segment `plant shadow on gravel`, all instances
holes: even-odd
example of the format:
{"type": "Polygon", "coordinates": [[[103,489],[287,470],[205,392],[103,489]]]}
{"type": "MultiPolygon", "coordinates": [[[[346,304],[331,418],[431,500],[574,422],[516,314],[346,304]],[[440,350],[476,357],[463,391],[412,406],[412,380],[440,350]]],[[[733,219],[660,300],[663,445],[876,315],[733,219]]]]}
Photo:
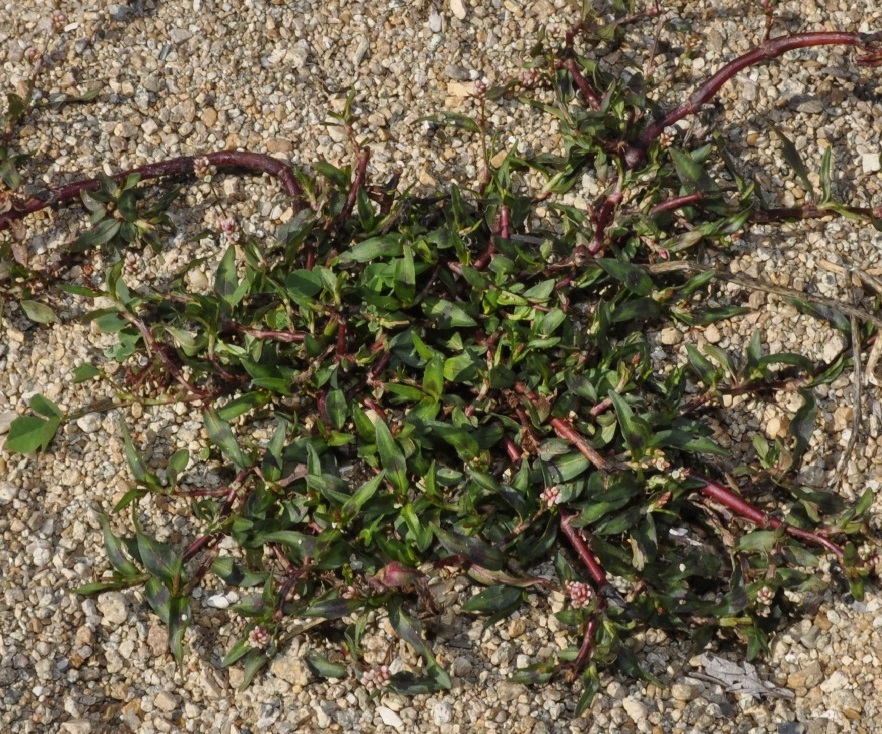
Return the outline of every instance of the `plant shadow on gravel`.
{"type": "Polygon", "coordinates": [[[98,301],[85,318],[117,339],[99,363],[78,365],[75,382],[102,381],[115,398],[68,414],[40,394],[11,426],[5,448],[22,452],[46,450],[62,425],[95,410],[189,402],[200,411],[211,447],[197,456],[179,448],[160,471],[151,469],[122,425],[132,486],[113,511],[130,513],[133,535],[119,535],[101,518],[111,574],[78,590],[85,595],[142,585],[149,605],[169,629],[169,647],[180,664],[194,613],[191,593],[208,575],[244,591],[231,611],[244,619],[244,630],[221,664],[244,666],[246,686],[286,643],[306,631],[340,635],[344,657],[306,656],[312,671],[333,678],[355,673],[371,691],[428,692],[452,685],[421,629],[441,613],[426,580],[440,568],[465,573],[484,587],[461,607],[492,624],[522,607],[529,594],[561,589],[569,600],[557,619],[572,632],[573,646],[514,675],[522,683],[544,683],[556,675],[583,681],[580,713],[599,689],[599,671],[613,663],[630,675],[648,677],[627,641],[647,625],[690,636],[697,650],[719,637],[739,640],[750,659],[768,650],[769,637],[825,586],[817,566],[832,558],[857,599],[879,560],[866,523],[873,492],[850,504],[834,492],[800,485],[795,478],[816,423],[814,388],[853,368],[858,386],[863,347],[872,343],[881,320],[858,307],[718,272],[708,257],[753,224],[848,216],[882,228],[882,212],[835,201],[828,149],[815,188],[793,144],[779,131],[785,157],[811,198],[795,208],[768,208],[718,135],[680,145],[671,126],[700,110],[737,71],[797,48],[834,44],[861,47],[875,63],[872,35],[834,31],[774,37],[722,68],[678,108],[662,112],[644,93],[654,80],[610,74],[601,58],[635,23],[666,23],[657,9],[641,14],[617,4],[615,19],[586,16],[568,30],[541,38],[523,75],[496,88],[477,85],[478,116],[446,113],[431,120],[480,137],[485,157],[477,186],[420,197],[369,181],[369,154],[353,133],[348,108],[335,121],[350,130],[356,161],[350,168],[318,162],[310,175],[258,154],[230,151],[175,159],[26,196],[18,193],[28,161],[12,144],[13,131],[34,100],[10,95],[0,156],[0,228],[12,232],[0,246],[5,318],[18,312],[43,325],[58,321],[57,306],[72,297],[98,301]],[[212,281],[193,288],[194,260],[168,280],[131,287],[126,281],[145,245],[162,252],[175,228],[167,212],[179,191],[143,183],[168,177],[210,179],[232,170],[270,173],[280,181],[296,212],[271,238],[246,236],[232,217],[201,233],[223,251],[212,281]],[[666,325],[701,328],[749,310],[708,304],[708,284],[717,278],[769,291],[842,330],[852,346],[826,364],[793,353],[769,354],[759,332],[739,351],[686,344],[683,363],[654,366],[648,334],[666,325]],[[712,439],[711,420],[726,396],[772,397],[785,391],[800,396],[787,438],[754,440],[755,456],[738,463],[712,439]],[[519,100],[558,120],[565,149],[557,156],[520,157],[515,147],[502,156],[487,127],[486,106],[501,98],[519,100]],[[29,267],[22,219],[40,210],[80,201],[89,213],[89,226],[56,261],[39,270],[29,267]],[[197,538],[185,548],[156,540],[138,504],[148,496],[189,505],[197,538]],[[411,661],[365,664],[362,640],[379,611],[415,654],[411,661]],[[220,486],[193,486],[194,463],[211,458],[228,467],[220,486]],[[588,206],[566,204],[563,197],[588,179],[594,189],[588,206]],[[543,187],[525,194],[527,177],[542,174],[543,187]],[[538,566],[555,569],[552,577],[534,575],[538,566]]]}

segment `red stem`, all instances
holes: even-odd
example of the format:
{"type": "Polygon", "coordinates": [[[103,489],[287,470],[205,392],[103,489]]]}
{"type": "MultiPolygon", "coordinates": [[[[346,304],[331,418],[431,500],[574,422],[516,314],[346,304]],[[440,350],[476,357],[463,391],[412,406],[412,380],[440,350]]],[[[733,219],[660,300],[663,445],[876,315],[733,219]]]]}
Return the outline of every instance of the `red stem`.
{"type": "Polygon", "coordinates": [[[601,104],[600,98],[582,74],[575,59],[570,57],[563,63],[563,67],[571,74],[576,85],[592,109],[596,110],[600,108],[601,104]]]}
{"type": "Polygon", "coordinates": [[[643,158],[650,143],[658,137],[665,128],[690,115],[694,114],[704,105],[712,100],[724,84],[744,69],[778,57],[791,50],[824,45],[839,45],[866,46],[876,40],[874,36],[855,32],[834,32],[822,31],[780,36],[769,40],[725,65],[699,87],[688,100],[645,128],[637,141],[625,152],[625,162],[629,168],[634,169],[643,158]]]}
{"type": "MultiPolygon", "coordinates": [[[[609,464],[584,438],[575,428],[570,421],[560,418],[551,418],[548,423],[559,437],[572,443],[598,470],[605,471],[609,469],[609,464]]],[[[517,383],[514,390],[525,396],[535,407],[539,407],[539,401],[536,395],[522,383],[517,383]]]]}
{"type": "MultiPolygon", "coordinates": [[[[137,174],[144,180],[174,176],[192,176],[195,160],[205,158],[209,165],[219,170],[243,170],[255,173],[266,173],[278,179],[289,196],[293,198],[298,209],[305,206],[304,192],[297,182],[292,169],[280,160],[258,153],[228,150],[211,153],[201,156],[182,156],[128,170],[111,176],[114,181],[121,182],[130,175],[137,174]]],[[[78,199],[82,192],[97,190],[100,185],[100,179],[85,179],[59,187],[38,192],[0,218],[0,231],[8,229],[11,223],[43,209],[78,199]]]]}
{"type": "Polygon", "coordinates": [[[349,218],[357,202],[358,191],[365,185],[367,168],[370,158],[370,148],[364,148],[360,150],[356,166],[356,171],[343,208],[337,218],[337,223],[339,227],[349,218]]]}
{"type": "Polygon", "coordinates": [[[562,513],[560,517],[559,527],[570,543],[591,577],[599,592],[609,585],[605,572],[583,539],[579,530],[573,527],[572,522],[579,516],[575,515],[566,515],[562,513]]]}
{"type": "Polygon", "coordinates": [[[693,478],[703,483],[700,491],[707,496],[725,506],[736,513],[765,529],[782,529],[790,536],[802,540],[807,543],[821,547],[836,555],[838,559],[842,560],[844,553],[840,547],[828,539],[816,533],[796,528],[762,511],[711,479],[692,474],[693,478]]]}
{"type": "Polygon", "coordinates": [[[681,207],[701,200],[705,197],[704,193],[698,192],[670,199],[659,203],[651,208],[649,214],[652,216],[667,211],[677,209],[681,207]]]}

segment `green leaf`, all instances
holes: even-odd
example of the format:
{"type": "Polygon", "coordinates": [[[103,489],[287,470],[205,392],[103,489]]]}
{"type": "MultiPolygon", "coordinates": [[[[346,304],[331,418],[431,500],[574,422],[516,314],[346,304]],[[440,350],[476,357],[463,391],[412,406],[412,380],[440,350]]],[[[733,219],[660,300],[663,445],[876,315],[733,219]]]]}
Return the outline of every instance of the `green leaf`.
{"type": "Polygon", "coordinates": [[[668,150],[674,163],[676,170],[681,180],[686,186],[687,189],[692,189],[702,192],[716,191],[718,187],[706,172],[703,166],[691,156],[683,153],[674,148],[669,148],[668,150]]]}
{"type": "Polygon", "coordinates": [[[822,192],[820,204],[828,203],[833,198],[833,184],[831,172],[832,154],[832,148],[829,146],[824,149],[824,151],[820,173],[820,181],[822,192]]]}
{"type": "Polygon", "coordinates": [[[178,482],[178,478],[182,472],[186,470],[190,460],[190,452],[186,449],[180,449],[171,456],[166,467],[166,474],[169,482],[172,487],[176,487],[178,482]]]}
{"type": "Polygon", "coordinates": [[[88,381],[101,375],[101,372],[94,366],[88,363],[81,363],[73,370],[73,383],[77,384],[88,381]]]}
{"type": "Polygon", "coordinates": [[[54,323],[58,323],[59,319],[50,307],[37,301],[22,299],[19,304],[27,318],[36,323],[43,324],[54,323]]]}
{"type": "Polygon", "coordinates": [[[95,247],[108,243],[118,234],[121,226],[121,221],[114,219],[104,219],[93,228],[79,236],[70,246],[70,251],[74,253],[84,252],[95,247]]]}
{"type": "Polygon", "coordinates": [[[132,581],[142,576],[141,572],[124,553],[122,544],[113,532],[107,517],[103,515],[97,515],[102,528],[105,550],[112,566],[122,577],[128,581],[132,581]]]}
{"type": "Polygon", "coordinates": [[[173,596],[169,603],[169,619],[168,623],[169,647],[176,661],[178,668],[182,667],[183,657],[183,641],[186,630],[192,622],[192,615],[189,597],[173,596]]]}
{"type": "Polygon", "coordinates": [[[150,474],[145,462],[135,448],[127,426],[124,420],[120,419],[120,430],[124,440],[124,449],[127,463],[135,480],[141,482],[147,480],[150,474]]]}
{"type": "Polygon", "coordinates": [[[385,472],[381,471],[375,476],[363,484],[341,508],[341,514],[345,517],[352,518],[356,516],[367,501],[375,495],[385,477],[385,472]]]}
{"type": "Polygon", "coordinates": [[[401,256],[403,251],[403,240],[399,234],[389,234],[368,239],[357,244],[339,255],[338,259],[339,263],[366,263],[388,258],[401,256]]]}
{"type": "Polygon", "coordinates": [[[816,198],[815,190],[809,178],[807,169],[800,154],[793,143],[776,125],[772,124],[771,127],[782,143],[782,154],[785,160],[794,171],[802,183],[804,188],[814,202],[816,198]]]}
{"type": "Polygon", "coordinates": [[[461,607],[462,611],[467,612],[485,614],[495,614],[501,611],[514,610],[523,600],[523,591],[515,587],[504,585],[495,585],[487,588],[467,600],[461,607]]]}
{"type": "Polygon", "coordinates": [[[376,441],[381,463],[385,471],[385,476],[396,490],[400,493],[407,492],[409,485],[405,456],[401,449],[393,437],[387,425],[381,418],[377,417],[374,421],[374,429],[376,433],[376,441]]]}
{"type": "Polygon", "coordinates": [[[436,320],[439,328],[448,329],[477,326],[478,322],[470,315],[464,306],[447,300],[433,297],[428,297],[423,300],[422,306],[424,314],[429,318],[436,320]]]}
{"type": "Polygon", "coordinates": [[[239,446],[228,423],[221,419],[216,411],[212,408],[207,408],[203,413],[203,421],[210,440],[219,448],[225,456],[233,462],[238,469],[245,469],[251,466],[253,462],[251,458],[246,456],[239,446]]]}
{"type": "Polygon", "coordinates": [[[238,299],[233,298],[238,285],[238,279],[236,269],[236,245],[230,244],[222,257],[215,274],[214,287],[214,292],[230,305],[234,307],[241,298],[241,294],[238,299]]]}
{"type": "Polygon", "coordinates": [[[343,663],[332,662],[326,657],[314,650],[309,650],[306,655],[306,661],[311,670],[317,675],[324,678],[343,678],[348,674],[349,670],[348,666],[343,663]]]}
{"type": "Polygon", "coordinates": [[[21,453],[30,453],[38,450],[45,451],[54,437],[60,425],[60,419],[53,419],[45,420],[40,418],[28,416],[22,416],[12,421],[4,446],[7,451],[21,453]]]}
{"type": "Polygon", "coordinates": [[[29,407],[37,413],[42,416],[49,419],[61,419],[64,414],[54,403],[41,394],[37,393],[30,398],[29,403],[29,407]]]}
{"type": "Polygon", "coordinates": [[[640,295],[647,296],[653,291],[654,284],[649,275],[640,267],[626,261],[607,258],[600,258],[595,262],[612,277],[621,282],[630,290],[640,295]]]}

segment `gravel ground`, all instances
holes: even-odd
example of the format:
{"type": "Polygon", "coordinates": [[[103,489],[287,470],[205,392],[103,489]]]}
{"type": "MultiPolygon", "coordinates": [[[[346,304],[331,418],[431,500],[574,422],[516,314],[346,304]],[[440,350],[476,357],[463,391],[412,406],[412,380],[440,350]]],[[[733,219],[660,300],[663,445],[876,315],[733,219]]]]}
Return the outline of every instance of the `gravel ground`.
{"type": "MultiPolygon", "coordinates": [[[[306,731],[421,732],[776,732],[780,734],[882,731],[882,593],[872,587],[863,603],[827,594],[814,615],[780,634],[758,675],[793,695],[769,699],[734,693],[688,674],[702,671],[688,644],[652,632],[634,639],[646,666],[666,684],[662,690],[607,673],[602,694],[581,719],[571,716],[579,693],[561,683],[534,690],[505,680],[512,669],[548,657],[564,637],[544,603],[491,629],[448,614],[438,656],[454,675],[453,691],[408,699],[389,693],[371,701],[356,681],[314,682],[300,658],[316,640],[300,640],[246,691],[234,691],[242,673],[216,666],[236,628],[221,609],[235,599],[221,589],[205,591],[182,676],[176,675],[162,628],[136,591],[82,600],[71,589],[100,575],[106,566],[97,518],[126,490],[127,474],[117,417],[91,414],[68,426],[47,455],[25,458],[0,452],[0,730],[11,732],[301,732],[306,731]]],[[[442,109],[468,111],[474,82],[515,74],[542,24],[568,21],[565,0],[384,0],[380,1],[132,0],[126,5],[74,0],[61,3],[68,24],[53,49],[42,87],[51,93],[79,94],[100,86],[97,102],[40,111],[17,137],[49,184],[82,172],[135,166],[175,155],[241,146],[307,166],[315,160],[348,161],[344,130],[325,124],[328,110],[340,110],[353,85],[359,132],[370,140],[378,181],[401,171],[403,186],[474,180],[476,142],[428,127],[419,118],[442,109]]],[[[770,122],[785,128],[816,169],[823,145],[833,144],[843,192],[856,203],[882,202],[880,85],[878,72],[855,69],[846,51],[812,49],[741,75],[698,125],[716,124],[786,206],[805,196],[787,171],[770,122]]],[[[778,232],[756,230],[725,258],[730,270],[827,295],[872,300],[842,276],[847,266],[882,273],[882,235],[845,222],[778,232]]],[[[80,323],[32,330],[12,308],[0,324],[0,431],[25,408],[29,396],[40,391],[65,408],[80,406],[97,396],[67,383],[68,372],[107,343],[80,323]]],[[[761,36],[763,20],[751,1],[667,2],[671,15],[692,23],[693,32],[676,34],[660,59],[673,82],[669,100],[761,36]]],[[[841,337],[772,298],[733,287],[720,288],[719,298],[748,302],[754,311],[743,319],[688,336],[734,349],[762,327],[773,349],[799,349],[821,357],[842,347],[841,337]]],[[[852,380],[847,374],[822,395],[823,424],[814,436],[802,481],[832,488],[836,467],[850,435],[852,380]]],[[[36,0],[0,1],[0,83],[20,87],[27,72],[24,49],[41,43],[53,5],[36,0]]],[[[135,408],[126,418],[149,460],[161,464],[174,448],[204,446],[199,417],[184,410],[135,408]]],[[[872,0],[856,10],[845,0],[781,2],[779,30],[882,30],[882,6],[872,0]]],[[[864,392],[862,432],[840,488],[848,497],[881,485],[882,417],[877,379],[872,375],[864,392]]],[[[254,229],[273,228],[290,215],[278,188],[269,181],[227,179],[222,183],[232,211],[254,229]]],[[[785,431],[787,400],[778,403],[734,402],[721,429],[735,450],[749,446],[752,433],[785,431]]],[[[504,142],[540,151],[554,146],[554,124],[516,107],[503,106],[492,114],[504,142]]],[[[80,216],[61,212],[28,224],[35,262],[65,241],[80,216]]],[[[207,192],[194,185],[178,210],[184,232],[218,217],[203,204],[207,192]]],[[[435,593],[448,609],[469,596],[467,582],[439,577],[435,593]]],[[[659,335],[658,358],[680,359],[684,334],[671,329],[659,335]]],[[[149,267],[174,269],[201,250],[183,248],[149,267]]],[[[172,541],[187,533],[188,518],[177,515],[165,530],[172,541]]],[[[367,644],[378,662],[392,639],[377,633],[367,644]]],[[[873,506],[873,527],[882,520],[882,498],[873,506]]]]}

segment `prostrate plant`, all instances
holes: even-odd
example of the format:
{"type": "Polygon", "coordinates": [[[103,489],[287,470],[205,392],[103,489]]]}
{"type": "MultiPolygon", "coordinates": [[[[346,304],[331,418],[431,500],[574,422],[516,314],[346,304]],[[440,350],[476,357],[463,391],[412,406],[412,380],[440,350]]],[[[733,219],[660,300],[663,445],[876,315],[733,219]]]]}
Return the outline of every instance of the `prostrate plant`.
{"type": "MultiPolygon", "coordinates": [[[[355,169],[319,162],[312,177],[261,155],[229,151],[173,160],[16,199],[0,220],[0,230],[40,209],[83,199],[93,226],[75,241],[72,254],[44,272],[33,272],[3,244],[10,288],[31,319],[48,322],[58,289],[107,304],[87,316],[119,340],[107,358],[123,366],[114,376],[101,365],[80,364],[74,378],[106,380],[117,396],[114,406],[185,401],[201,406],[207,437],[230,470],[222,487],[195,487],[185,479],[193,458],[185,448],[171,455],[163,475],[151,471],[122,426],[133,486],[114,509],[130,509],[135,535],[118,538],[103,518],[104,540],[114,575],[79,589],[83,594],[142,585],[149,605],[170,628],[170,648],[180,663],[193,590],[208,575],[255,592],[232,607],[247,623],[222,663],[245,665],[244,686],[293,637],[313,627],[342,629],[346,659],[309,654],[309,663],[320,675],[343,676],[353,669],[367,689],[424,692],[451,686],[421,628],[439,612],[426,579],[434,567],[463,571],[484,587],[461,610],[488,615],[488,625],[521,608],[529,592],[560,588],[570,601],[556,617],[574,634],[575,646],[515,674],[521,682],[546,682],[558,673],[584,681],[581,712],[599,689],[599,670],[614,662],[631,674],[645,675],[627,639],[646,625],[689,633],[699,649],[720,632],[745,642],[748,658],[766,650],[769,636],[800,609],[794,600],[824,587],[815,570],[824,555],[837,562],[857,599],[879,556],[866,541],[870,490],[852,507],[836,494],[800,485],[794,476],[814,428],[817,409],[811,388],[834,380],[849,363],[850,352],[822,364],[796,354],[766,354],[758,333],[739,356],[714,346],[686,347],[689,364],[657,366],[646,333],[669,321],[700,327],[748,311],[704,302],[714,268],[682,260],[690,248],[724,246],[753,221],[848,215],[880,224],[879,212],[834,201],[828,150],[821,173],[822,195],[795,209],[763,209],[750,183],[728,158],[720,136],[691,148],[677,147],[665,128],[702,108],[736,72],[794,49],[832,43],[869,48],[875,37],[856,33],[809,33],[773,38],[722,68],[682,105],[666,114],[644,96],[638,76],[624,81],[601,62],[605,45],[654,12],[603,24],[589,13],[558,41],[545,37],[534,68],[499,89],[478,88],[479,119],[450,115],[436,118],[485,135],[487,99],[518,96],[560,119],[565,149],[560,157],[520,158],[513,149],[496,169],[485,164],[477,191],[456,187],[426,199],[370,184],[368,150],[357,143],[348,109],[341,115],[356,148],[355,169]],[[186,173],[209,178],[230,167],[270,172],[281,181],[297,212],[271,239],[248,236],[228,217],[218,244],[227,243],[208,291],[190,290],[184,269],[171,281],[133,290],[125,283],[127,254],[146,241],[161,249],[171,195],[150,203],[143,180],[186,173]],[[802,401],[785,440],[757,440],[757,461],[738,466],[712,438],[708,418],[726,395],[766,396],[796,390],[802,401]],[[189,547],[175,548],[152,537],[137,506],[151,494],[188,502],[199,529],[189,547]],[[365,664],[361,641],[377,609],[423,662],[397,671],[365,664]],[[113,261],[102,286],[64,284],[66,266],[99,253],[113,261]],[[602,191],[585,210],[559,202],[588,172],[602,191]],[[545,189],[533,196],[514,185],[515,176],[530,169],[547,175],[545,189]],[[534,225],[539,201],[550,211],[541,228],[534,225]],[[269,427],[268,440],[255,440],[248,426],[269,427]],[[536,567],[551,563],[557,578],[534,575],[536,567]]],[[[60,424],[72,418],[38,395],[31,415],[14,421],[5,446],[12,451],[46,450],[60,424]]],[[[827,301],[823,311],[856,342],[859,330],[837,310],[827,301]]],[[[786,293],[814,314],[822,299],[786,293]]],[[[870,317],[862,330],[870,338],[878,321],[870,317]]]]}

